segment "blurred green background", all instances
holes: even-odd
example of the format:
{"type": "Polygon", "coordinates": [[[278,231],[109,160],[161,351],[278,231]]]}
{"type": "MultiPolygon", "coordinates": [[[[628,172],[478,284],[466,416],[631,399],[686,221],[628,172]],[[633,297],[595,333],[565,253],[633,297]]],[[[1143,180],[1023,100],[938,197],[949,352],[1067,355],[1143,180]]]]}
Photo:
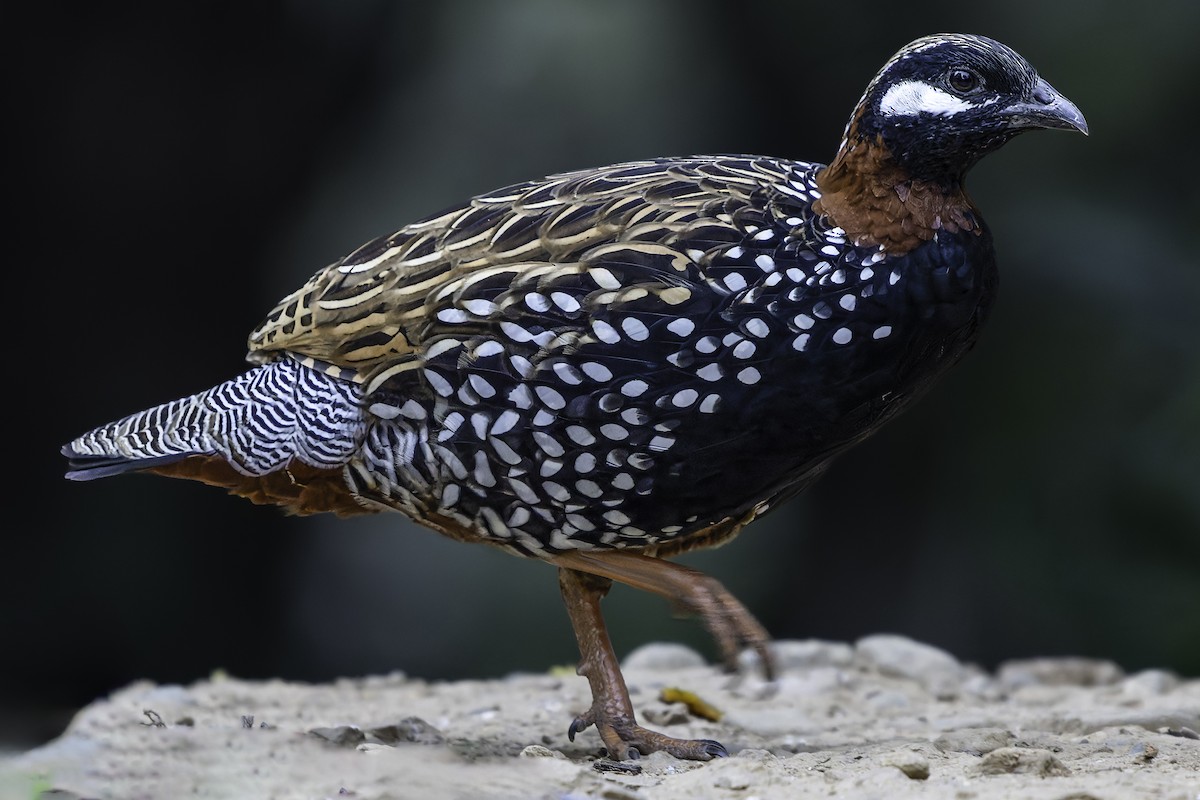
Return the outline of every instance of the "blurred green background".
{"type": "MultiPolygon", "coordinates": [[[[778,637],[849,640],[880,631],[907,633],[988,668],[1011,657],[1072,653],[1200,676],[1200,223],[1198,137],[1200,3],[1178,0],[1131,10],[1127,3],[763,2],[514,0],[510,2],[287,2],[159,4],[134,11],[99,5],[32,4],[4,10],[9,46],[7,273],[10,277],[7,380],[8,508],[0,565],[0,743],[23,748],[57,734],[75,708],[135,679],[188,683],[221,668],[241,677],[315,680],[396,670],[433,679],[493,676],[575,662],[576,651],[551,568],[447,540],[392,515],[367,519],[291,518],[203,486],[140,475],[82,485],[65,482],[58,446],[92,426],[225,380],[242,369],[246,335],[281,296],[362,242],[480,191],[547,173],[650,156],[739,151],[827,161],[864,86],[895,49],[921,34],[953,30],[987,34],[1012,45],[1087,114],[1091,138],[1047,132],[1019,138],[974,170],[969,187],[995,232],[1003,275],[999,304],[978,348],[915,409],[838,462],[817,485],[724,548],[685,559],[726,582],[778,637]]],[[[662,601],[617,587],[606,606],[619,653],[651,640],[677,640],[714,654],[695,621],[675,621],[662,601]]]]}

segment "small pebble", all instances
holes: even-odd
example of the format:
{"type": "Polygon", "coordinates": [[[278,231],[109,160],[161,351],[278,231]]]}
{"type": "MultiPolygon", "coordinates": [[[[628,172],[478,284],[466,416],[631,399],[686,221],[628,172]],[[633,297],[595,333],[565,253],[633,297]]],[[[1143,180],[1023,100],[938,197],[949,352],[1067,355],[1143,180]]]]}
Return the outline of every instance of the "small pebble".
{"type": "Polygon", "coordinates": [[[647,670],[672,671],[689,668],[706,666],[707,662],[701,654],[686,646],[675,643],[650,643],[638,647],[628,654],[621,664],[622,670],[647,670]]]}
{"type": "Polygon", "coordinates": [[[607,772],[630,775],[638,775],[643,771],[643,767],[638,763],[630,761],[616,761],[605,758],[601,758],[592,763],[593,770],[600,772],[607,772]]]}
{"type": "Polygon", "coordinates": [[[1071,771],[1048,750],[1012,747],[1005,747],[993,751],[985,755],[979,764],[979,771],[986,775],[1013,774],[1033,774],[1042,777],[1058,777],[1070,775],[1071,771]]]}
{"type": "Polygon", "coordinates": [[[642,714],[649,723],[660,726],[666,726],[685,723],[689,721],[688,707],[681,702],[664,705],[647,707],[643,710],[642,714]]]}
{"type": "Polygon", "coordinates": [[[996,728],[979,728],[950,731],[938,737],[933,743],[938,750],[949,753],[959,752],[979,756],[1011,745],[1015,738],[1013,733],[1004,729],[996,728]]]}
{"type": "Polygon", "coordinates": [[[1005,688],[1014,689],[1032,685],[1061,687],[1066,686],[1093,687],[1112,685],[1124,678],[1123,670],[1111,661],[1083,658],[1041,658],[1004,662],[997,670],[997,680],[1005,688]]]}
{"type": "Polygon", "coordinates": [[[898,754],[889,760],[889,764],[897,768],[909,778],[915,780],[927,780],[930,775],[930,765],[928,760],[916,753],[898,754]]]}
{"type": "Polygon", "coordinates": [[[1139,672],[1125,678],[1121,683],[1121,690],[1129,694],[1140,697],[1160,696],[1174,690],[1180,683],[1179,677],[1173,673],[1165,670],[1150,669],[1139,672]]]}
{"type": "Polygon", "coordinates": [[[1139,742],[1130,749],[1130,754],[1134,756],[1135,760],[1144,763],[1148,763],[1154,759],[1158,754],[1158,749],[1154,745],[1144,742],[1139,742]]]}
{"type": "MultiPolygon", "coordinates": [[[[853,663],[854,649],[846,643],[817,640],[782,640],[773,642],[769,646],[777,668],[780,673],[811,668],[832,666],[847,667],[853,663]]],[[[739,654],[739,668],[746,672],[757,671],[760,659],[755,651],[748,649],[739,654]]]]}
{"type": "Polygon", "coordinates": [[[526,758],[547,758],[566,759],[566,757],[562,752],[539,745],[528,745],[521,751],[519,755],[526,758]]]}
{"type": "Polygon", "coordinates": [[[856,654],[862,662],[884,674],[915,680],[936,697],[950,699],[959,693],[964,673],[962,665],[952,656],[941,649],[900,636],[883,634],[864,637],[855,644],[856,654]]]}
{"type": "Polygon", "coordinates": [[[352,726],[337,726],[335,727],[322,727],[310,729],[307,733],[319,739],[338,746],[355,747],[365,741],[365,734],[359,729],[352,726]]]}

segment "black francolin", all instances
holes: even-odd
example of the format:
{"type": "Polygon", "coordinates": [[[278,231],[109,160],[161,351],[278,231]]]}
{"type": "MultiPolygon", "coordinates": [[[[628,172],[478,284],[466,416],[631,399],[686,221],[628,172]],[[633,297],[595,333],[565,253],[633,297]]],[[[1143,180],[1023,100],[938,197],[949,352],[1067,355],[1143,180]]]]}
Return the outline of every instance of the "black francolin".
{"type": "Polygon", "coordinates": [[[997,276],[991,236],[962,182],[975,161],[1031,127],[1088,131],[1082,114],[1013,50],[985,37],[949,34],[920,38],[899,51],[867,86],[830,165],[750,155],[662,158],[558,175],[489,192],[364,245],[283,299],[249,338],[250,371],[207,391],[138,413],[80,436],[64,448],[74,481],[134,471],[195,479],[298,513],[398,511],[455,539],[488,543],[556,565],[594,703],[570,725],[570,736],[594,724],[611,758],[660,750],[698,760],[726,754],[716,741],[676,739],[638,726],[599,608],[613,580],[661,595],[702,617],[730,665],[741,648],[754,648],[769,671],[768,633],[718,582],[663,558],[720,543],[809,484],[833,458],[902,410],[972,346],[994,298],[997,276]]]}

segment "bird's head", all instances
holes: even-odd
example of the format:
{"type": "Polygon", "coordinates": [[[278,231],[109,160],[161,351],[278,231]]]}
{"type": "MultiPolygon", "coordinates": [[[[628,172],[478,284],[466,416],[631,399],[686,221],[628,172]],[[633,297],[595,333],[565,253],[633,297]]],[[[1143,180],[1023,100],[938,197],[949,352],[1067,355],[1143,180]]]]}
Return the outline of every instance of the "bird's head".
{"type": "Polygon", "coordinates": [[[938,34],[917,39],[896,53],[868,86],[847,127],[842,150],[881,143],[896,167],[913,179],[944,183],[960,183],[967,170],[978,160],[1023,131],[1036,128],[1053,128],[1088,132],[1087,123],[1077,107],[1045,81],[1024,58],[1004,44],[982,36],[955,34],[938,34]]]}

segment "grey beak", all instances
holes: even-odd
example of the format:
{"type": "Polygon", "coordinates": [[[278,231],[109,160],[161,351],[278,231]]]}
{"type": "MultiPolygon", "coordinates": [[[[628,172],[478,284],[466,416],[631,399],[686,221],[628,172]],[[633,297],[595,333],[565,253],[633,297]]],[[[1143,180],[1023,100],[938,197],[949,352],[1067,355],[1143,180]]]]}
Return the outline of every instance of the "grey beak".
{"type": "Polygon", "coordinates": [[[1012,105],[1005,111],[1010,127],[1019,129],[1036,128],[1048,128],[1070,130],[1075,130],[1087,135],[1089,131],[1087,123],[1077,106],[1056,90],[1043,79],[1039,78],[1032,91],[1029,99],[1012,105]]]}

